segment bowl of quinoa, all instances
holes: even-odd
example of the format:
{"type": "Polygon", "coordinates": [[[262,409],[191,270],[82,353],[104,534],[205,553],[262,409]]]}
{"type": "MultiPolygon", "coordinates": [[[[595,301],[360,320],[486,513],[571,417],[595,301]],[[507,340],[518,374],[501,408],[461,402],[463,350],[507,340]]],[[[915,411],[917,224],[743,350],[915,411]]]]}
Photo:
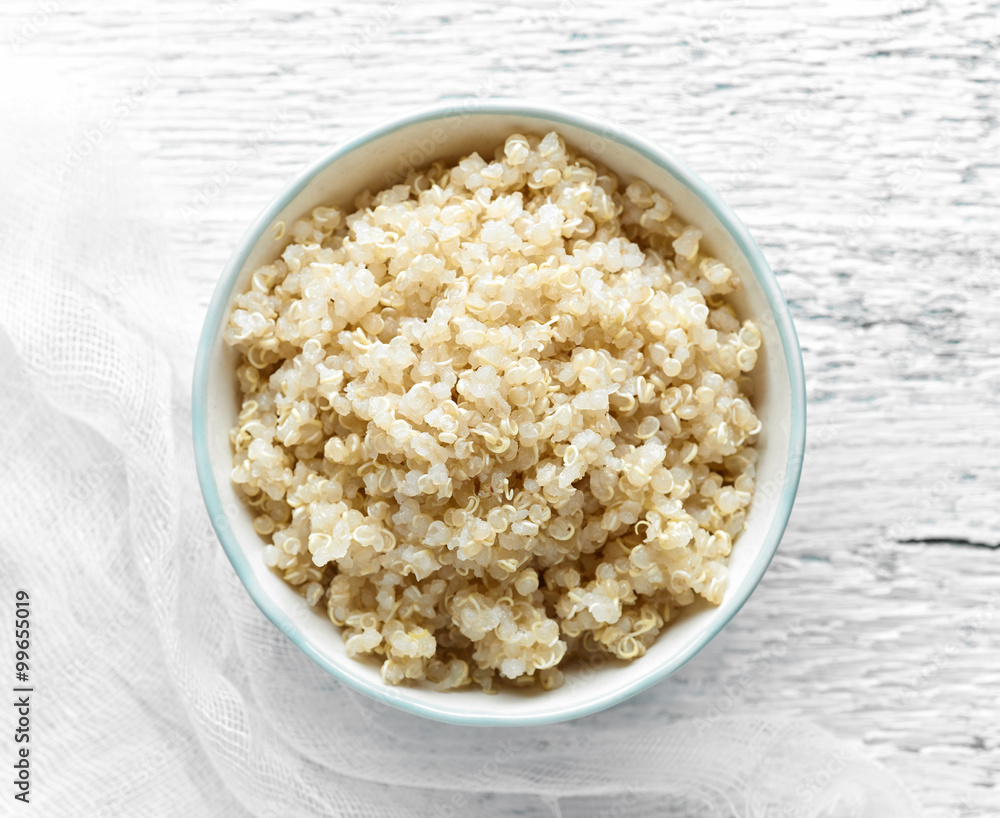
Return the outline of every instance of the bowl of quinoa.
{"type": "Polygon", "coordinates": [[[788,310],[766,261],[742,224],[707,185],[655,144],[583,115],[517,103],[475,101],[434,107],[378,128],[334,150],[293,182],[260,217],[233,254],[209,307],[196,364],[192,415],[199,480],[217,535],[245,587],[263,612],[320,666],[357,690],[411,712],[459,724],[530,724],[573,718],[614,704],[670,674],[700,650],[741,607],[764,573],[787,523],[801,468],[805,419],[801,358],[788,310]]]}

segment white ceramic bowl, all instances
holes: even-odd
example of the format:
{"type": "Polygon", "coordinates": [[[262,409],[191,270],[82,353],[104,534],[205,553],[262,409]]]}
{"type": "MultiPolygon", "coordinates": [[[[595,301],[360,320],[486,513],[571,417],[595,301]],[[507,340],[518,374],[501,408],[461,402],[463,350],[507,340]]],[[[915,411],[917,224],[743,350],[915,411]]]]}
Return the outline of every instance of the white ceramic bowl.
{"type": "Polygon", "coordinates": [[[770,268],[749,233],[721,198],[689,169],[656,144],[589,116],[514,102],[467,101],[437,106],[386,124],[335,148],[287,186],[244,236],[223,273],[208,311],[196,361],[193,395],[193,430],[199,480],[215,530],[239,577],[261,610],[315,662],[352,688],[404,710],[446,722],[485,725],[515,725],[554,722],[592,713],[624,700],[676,671],[710,641],[744,604],[769,565],[787,523],[799,479],[805,441],[805,396],[801,356],[790,315],[770,268]],[[234,356],[221,339],[234,296],[246,288],[252,271],[277,257],[285,242],[274,239],[279,220],[289,224],[321,204],[347,205],[365,188],[378,190],[401,180],[409,169],[478,151],[487,158],[513,132],[542,134],[556,129],[572,146],[606,165],[625,180],[642,179],[673,201],[676,214],[704,231],[703,246],[737,272],[744,287],[729,299],[743,316],[757,320],[765,337],[755,376],[755,406],[762,422],[757,489],[744,532],[735,543],[730,560],[729,587],[721,606],[697,605],[663,632],[645,656],[629,664],[579,668],[567,673],[566,685],[553,691],[504,691],[490,697],[476,689],[439,693],[427,687],[387,687],[380,679],[377,664],[366,664],[347,658],[339,630],[263,564],[262,543],[231,483],[232,454],[228,434],[239,410],[234,356]]]}

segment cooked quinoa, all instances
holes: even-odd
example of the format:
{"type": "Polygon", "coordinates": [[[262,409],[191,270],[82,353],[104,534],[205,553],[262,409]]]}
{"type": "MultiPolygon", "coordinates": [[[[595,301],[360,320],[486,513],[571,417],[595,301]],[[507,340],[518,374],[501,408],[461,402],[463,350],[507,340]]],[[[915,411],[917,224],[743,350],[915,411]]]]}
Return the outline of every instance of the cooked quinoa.
{"type": "Polygon", "coordinates": [[[488,692],[502,679],[554,688],[569,658],[610,654],[626,661],[642,656],[671,618],[699,596],[717,605],[725,594],[728,555],[743,526],[754,488],[758,421],[748,396],[762,334],[752,321],[739,319],[724,298],[740,281],[724,263],[701,252],[701,231],[673,215],[671,202],[639,180],[626,185],[550,133],[541,138],[514,134],[489,162],[474,153],[449,168],[439,163],[382,192],[361,194],[352,213],[321,206],[290,226],[281,258],[257,270],[232,310],[224,337],[242,356],[237,371],[243,406],[231,435],[234,452],[233,482],[254,512],[265,561],[340,627],[350,657],[376,657],[387,684],[426,679],[442,690],[476,683],[488,692]]]}

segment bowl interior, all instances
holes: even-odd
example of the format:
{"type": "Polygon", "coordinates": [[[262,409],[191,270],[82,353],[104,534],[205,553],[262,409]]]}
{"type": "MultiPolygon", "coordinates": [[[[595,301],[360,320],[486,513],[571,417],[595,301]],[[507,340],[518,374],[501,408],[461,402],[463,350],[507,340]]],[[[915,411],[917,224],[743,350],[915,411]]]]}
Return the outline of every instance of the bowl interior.
{"type": "Polygon", "coordinates": [[[203,489],[217,531],[244,584],[267,615],[313,659],[353,687],[408,710],[442,720],[469,723],[521,724],[554,721],[592,712],[629,696],[678,668],[693,655],[735,614],[764,573],[787,521],[801,460],[803,412],[798,350],[781,295],[756,247],[740,224],[696,176],[665,158],[658,147],[581,117],[528,110],[518,109],[450,110],[411,119],[349,143],[300,178],[258,221],[234,256],[210,307],[200,356],[204,391],[200,397],[196,374],[195,438],[203,489]],[[494,697],[470,690],[440,694],[427,687],[389,688],[382,683],[376,663],[366,664],[347,658],[338,629],[321,613],[308,608],[303,599],[262,563],[262,539],[253,531],[251,514],[241,503],[230,482],[232,459],[228,435],[238,411],[234,355],[220,339],[233,297],[246,288],[253,270],[278,256],[286,240],[276,240],[279,221],[289,225],[321,204],[349,205],[365,189],[381,189],[402,180],[409,169],[479,151],[487,159],[511,132],[542,134],[554,128],[575,148],[605,165],[625,180],[642,178],[673,201],[678,215],[702,229],[707,250],[730,266],[742,280],[743,288],[730,299],[742,317],[753,317],[761,324],[765,342],[754,377],[754,403],[762,421],[758,485],[746,528],[731,552],[729,589],[721,606],[697,605],[661,634],[646,656],[630,664],[569,668],[564,687],[546,692],[504,690],[494,697]]]}

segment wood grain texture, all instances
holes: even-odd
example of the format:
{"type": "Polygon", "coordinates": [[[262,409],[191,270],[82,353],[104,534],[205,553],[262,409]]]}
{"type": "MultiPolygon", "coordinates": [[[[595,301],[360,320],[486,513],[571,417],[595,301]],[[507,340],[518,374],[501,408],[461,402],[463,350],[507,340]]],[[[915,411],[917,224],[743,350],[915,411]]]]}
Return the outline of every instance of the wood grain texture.
{"type": "Polygon", "coordinates": [[[1000,62],[1000,3],[955,0],[796,3],[790,0],[598,3],[589,0],[317,4],[295,0],[57,1],[5,1],[0,8],[0,44],[18,60],[56,59],[141,155],[179,259],[176,286],[191,294],[192,312],[178,319],[178,362],[182,371],[220,268],[245,227],[293,172],[338,141],[426,102],[468,95],[518,96],[597,114],[660,141],[723,191],[769,257],[794,313],[804,353],[809,395],[809,451],[797,504],[779,555],[757,593],[731,627],[674,679],[607,713],[579,722],[648,721],[652,712],[706,714],[733,698],[739,706],[803,716],[864,743],[909,785],[929,816],[1000,814],[1000,224],[1000,62]],[[755,681],[738,685],[750,667],[755,681]]]}

